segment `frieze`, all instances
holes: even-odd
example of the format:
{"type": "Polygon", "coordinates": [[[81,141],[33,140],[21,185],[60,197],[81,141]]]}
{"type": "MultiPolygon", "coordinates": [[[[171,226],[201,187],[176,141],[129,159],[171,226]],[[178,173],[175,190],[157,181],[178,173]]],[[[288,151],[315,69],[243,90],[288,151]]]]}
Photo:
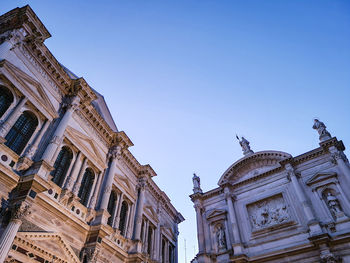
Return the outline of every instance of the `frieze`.
{"type": "Polygon", "coordinates": [[[22,53],[29,61],[41,75],[51,86],[60,97],[63,97],[63,95],[60,89],[56,84],[46,72],[42,67],[36,60],[27,50],[23,45],[19,45],[20,49],[22,52],[22,53]]]}
{"type": "Polygon", "coordinates": [[[255,231],[270,227],[277,225],[283,224],[291,221],[291,217],[289,212],[285,201],[282,195],[283,194],[280,194],[264,199],[254,203],[247,205],[247,207],[249,218],[253,231],[255,231]]]}
{"type": "Polygon", "coordinates": [[[85,125],[85,127],[88,127],[89,132],[91,132],[97,137],[98,137],[101,142],[108,148],[109,148],[109,144],[106,140],[106,138],[103,138],[93,127],[89,121],[81,114],[76,114],[73,116],[77,116],[85,125]]]}

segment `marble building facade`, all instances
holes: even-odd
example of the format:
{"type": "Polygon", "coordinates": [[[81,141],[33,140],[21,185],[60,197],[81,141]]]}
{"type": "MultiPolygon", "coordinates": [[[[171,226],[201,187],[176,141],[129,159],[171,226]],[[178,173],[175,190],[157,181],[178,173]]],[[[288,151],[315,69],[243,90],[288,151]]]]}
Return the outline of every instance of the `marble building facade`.
{"type": "Polygon", "coordinates": [[[0,196],[1,200],[0,221],[0,262],[32,263],[37,262],[47,263],[56,262],[66,263],[89,262],[154,262],[177,263],[177,248],[178,226],[184,219],[171,203],[168,197],[155,183],[152,178],[157,175],[150,165],[143,165],[138,162],[129,150],[133,144],[124,131],[119,131],[113,120],[102,95],[90,87],[84,78],[78,77],[58,62],[43,42],[51,35],[30,7],[25,6],[21,8],[16,8],[0,16],[0,196]]]}
{"type": "Polygon", "coordinates": [[[190,197],[194,204],[197,221],[197,232],[199,252],[191,262],[210,262],[263,262],[278,263],[289,262],[310,263],[319,262],[323,263],[350,262],[350,169],[349,162],[344,153],[345,148],[343,142],[330,135],[324,123],[316,118],[313,127],[318,132],[319,140],[319,147],[294,157],[287,153],[279,151],[262,151],[253,153],[248,142],[245,138],[237,138],[242,148],[244,157],[233,163],[224,173],[219,180],[218,187],[204,193],[200,186],[200,179],[196,174],[193,178],[193,193],[190,197]]]}

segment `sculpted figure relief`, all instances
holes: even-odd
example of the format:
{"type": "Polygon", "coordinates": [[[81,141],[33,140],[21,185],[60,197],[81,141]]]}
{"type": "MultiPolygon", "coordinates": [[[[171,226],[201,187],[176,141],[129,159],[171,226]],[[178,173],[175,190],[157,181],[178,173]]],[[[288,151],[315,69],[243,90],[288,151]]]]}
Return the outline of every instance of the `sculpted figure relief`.
{"type": "Polygon", "coordinates": [[[254,204],[248,206],[248,210],[253,228],[257,230],[274,225],[281,224],[289,221],[290,217],[282,196],[275,197],[269,198],[266,200],[260,201],[254,204]]]}

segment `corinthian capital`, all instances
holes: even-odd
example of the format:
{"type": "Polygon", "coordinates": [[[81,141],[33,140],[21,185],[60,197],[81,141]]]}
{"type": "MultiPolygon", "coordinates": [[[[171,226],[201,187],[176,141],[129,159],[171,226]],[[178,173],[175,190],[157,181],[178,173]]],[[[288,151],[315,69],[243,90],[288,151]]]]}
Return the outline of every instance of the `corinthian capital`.
{"type": "Polygon", "coordinates": [[[26,217],[30,214],[31,214],[30,207],[30,205],[21,203],[22,204],[16,204],[13,208],[12,213],[11,211],[12,219],[14,219],[21,220],[26,217]]]}
{"type": "Polygon", "coordinates": [[[109,157],[112,157],[113,159],[118,158],[116,159],[120,159],[122,154],[122,147],[119,145],[115,145],[111,147],[109,151],[109,157]]]}
{"type": "Polygon", "coordinates": [[[139,180],[138,185],[139,189],[144,190],[146,189],[147,183],[147,179],[146,177],[143,177],[139,178],[139,180]]]}

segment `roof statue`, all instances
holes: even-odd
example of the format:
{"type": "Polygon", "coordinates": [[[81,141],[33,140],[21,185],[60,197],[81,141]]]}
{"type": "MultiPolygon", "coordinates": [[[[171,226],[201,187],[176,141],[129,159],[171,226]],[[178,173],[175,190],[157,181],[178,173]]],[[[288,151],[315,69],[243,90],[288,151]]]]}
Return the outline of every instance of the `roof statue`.
{"type": "Polygon", "coordinates": [[[200,186],[200,178],[195,174],[197,173],[193,173],[193,179],[192,177],[193,185],[193,191],[195,194],[198,193],[202,193],[202,190],[200,186]]]}
{"type": "Polygon", "coordinates": [[[320,142],[325,141],[331,138],[331,134],[326,130],[326,128],[325,124],[317,119],[314,119],[314,124],[312,128],[316,130],[319,134],[319,140],[322,141],[320,142]]]}
{"type": "Polygon", "coordinates": [[[243,154],[246,155],[244,156],[249,155],[254,153],[251,149],[249,145],[251,143],[247,140],[242,136],[241,139],[241,141],[238,136],[236,135],[237,140],[238,140],[240,145],[242,148],[243,154]]]}

